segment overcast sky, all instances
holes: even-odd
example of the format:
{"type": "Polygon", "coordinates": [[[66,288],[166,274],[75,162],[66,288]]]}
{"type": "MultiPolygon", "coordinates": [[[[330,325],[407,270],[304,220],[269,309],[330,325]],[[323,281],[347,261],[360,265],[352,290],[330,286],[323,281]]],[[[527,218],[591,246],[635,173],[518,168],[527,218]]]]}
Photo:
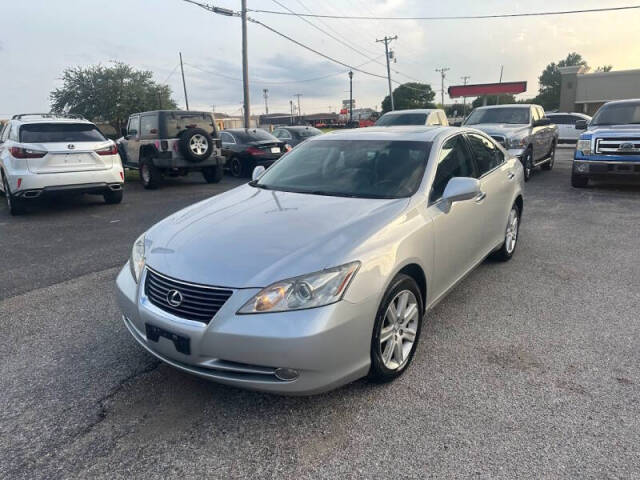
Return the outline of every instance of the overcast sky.
{"type": "MultiPolygon", "coordinates": [[[[49,92],[60,84],[63,68],[121,61],[140,69],[153,70],[156,81],[168,83],[179,106],[184,104],[177,53],[182,50],[191,108],[211,109],[214,104],[217,112],[239,114],[242,101],[241,64],[241,20],[213,14],[178,0],[2,0],[2,34],[0,38],[0,119],[18,112],[49,110],[49,92]]],[[[326,36],[299,18],[253,13],[254,18],[326,54],[351,65],[365,64],[361,68],[377,74],[385,75],[383,45],[374,41],[386,34],[399,36],[392,46],[397,58],[391,77],[401,82],[419,79],[440,91],[440,78],[435,68],[449,67],[445,86],[462,83],[460,77],[469,74],[471,83],[497,82],[504,64],[504,81],[527,80],[527,97],[537,94],[537,77],[548,62],[563,59],[570,50],[580,52],[592,66],[611,64],[617,69],[640,68],[640,10],[618,12],[507,19],[440,21],[384,21],[310,20],[321,28],[341,37],[367,57],[326,36]]],[[[270,111],[288,112],[292,96],[300,92],[303,113],[336,110],[348,94],[347,69],[326,60],[254,24],[249,24],[249,63],[252,113],[264,113],[263,88],[268,88],[270,111]],[[309,79],[336,74],[318,81],[309,79]]],[[[634,3],[629,0],[542,0],[536,1],[478,0],[278,0],[295,11],[340,15],[394,16],[424,16],[471,15],[619,6],[634,3]]],[[[378,108],[387,91],[386,80],[355,73],[353,83],[356,106],[378,108]]],[[[249,8],[283,10],[271,0],[248,0],[249,8]]],[[[240,0],[211,0],[215,5],[239,10],[240,0]]]]}

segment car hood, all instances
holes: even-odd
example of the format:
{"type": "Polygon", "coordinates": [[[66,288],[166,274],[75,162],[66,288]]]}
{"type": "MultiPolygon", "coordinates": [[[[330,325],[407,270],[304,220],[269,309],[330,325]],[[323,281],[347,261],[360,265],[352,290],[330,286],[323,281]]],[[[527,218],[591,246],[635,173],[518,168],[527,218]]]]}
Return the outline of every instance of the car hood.
{"type": "Polygon", "coordinates": [[[507,137],[511,137],[517,135],[521,133],[523,134],[527,133],[529,129],[529,125],[519,124],[478,124],[474,125],[465,125],[470,128],[474,128],[482,131],[490,135],[502,135],[507,137]]]}
{"type": "Polygon", "coordinates": [[[621,125],[610,125],[596,126],[596,125],[589,127],[588,131],[584,132],[596,136],[600,137],[605,136],[621,136],[636,135],[640,136],[640,124],[625,124],[621,125]]]}
{"type": "Polygon", "coordinates": [[[336,266],[357,259],[350,257],[350,253],[369,237],[399,215],[409,203],[409,199],[368,199],[335,197],[266,190],[244,185],[193,205],[168,217],[151,228],[146,234],[146,263],[152,268],[172,277],[196,283],[234,288],[264,287],[276,281],[336,266]]]}

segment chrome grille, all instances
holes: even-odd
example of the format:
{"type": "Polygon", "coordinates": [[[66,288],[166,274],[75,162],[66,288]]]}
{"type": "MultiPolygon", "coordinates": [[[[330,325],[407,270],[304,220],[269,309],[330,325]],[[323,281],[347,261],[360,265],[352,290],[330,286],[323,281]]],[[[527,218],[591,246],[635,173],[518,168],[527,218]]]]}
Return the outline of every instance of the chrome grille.
{"type": "Polygon", "coordinates": [[[208,323],[232,294],[233,290],[190,283],[174,279],[147,268],[144,290],[145,294],[151,303],[169,313],[182,318],[208,323]],[[177,305],[169,303],[169,294],[172,290],[181,294],[181,302],[177,305]]]}
{"type": "Polygon", "coordinates": [[[596,139],[595,152],[600,154],[619,155],[640,155],[640,138],[633,138],[617,137],[615,138],[600,138],[596,139]],[[632,147],[630,148],[620,148],[623,147],[632,147]]]}
{"type": "Polygon", "coordinates": [[[491,135],[492,138],[506,148],[506,139],[504,136],[496,135],[491,135]]]}

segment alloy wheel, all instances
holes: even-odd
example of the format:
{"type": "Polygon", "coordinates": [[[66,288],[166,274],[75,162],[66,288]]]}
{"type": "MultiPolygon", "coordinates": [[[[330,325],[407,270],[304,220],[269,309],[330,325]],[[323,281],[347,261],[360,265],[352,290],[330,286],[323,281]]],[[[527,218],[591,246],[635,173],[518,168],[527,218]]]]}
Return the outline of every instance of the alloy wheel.
{"type": "Polygon", "coordinates": [[[194,134],[191,138],[189,142],[189,147],[192,152],[197,156],[201,156],[205,154],[208,148],[208,141],[203,135],[199,134],[194,134]]]}
{"type": "Polygon", "coordinates": [[[149,184],[151,179],[151,175],[149,167],[145,162],[141,167],[141,169],[140,173],[144,184],[149,184]]]}
{"type": "Polygon", "coordinates": [[[12,205],[11,196],[7,180],[3,176],[3,183],[5,196],[8,208],[11,210],[12,205]]]}
{"type": "Polygon", "coordinates": [[[234,157],[235,158],[232,158],[230,167],[232,175],[235,177],[240,177],[242,172],[242,165],[239,159],[234,157]]]}
{"type": "Polygon", "coordinates": [[[518,233],[519,223],[517,208],[513,207],[510,212],[508,220],[505,238],[505,248],[508,254],[513,253],[516,245],[518,233]]]}
{"type": "Polygon", "coordinates": [[[401,290],[388,305],[381,327],[379,342],[381,357],[384,366],[390,370],[398,370],[405,366],[416,339],[419,319],[419,306],[414,293],[409,290],[401,290]]]}

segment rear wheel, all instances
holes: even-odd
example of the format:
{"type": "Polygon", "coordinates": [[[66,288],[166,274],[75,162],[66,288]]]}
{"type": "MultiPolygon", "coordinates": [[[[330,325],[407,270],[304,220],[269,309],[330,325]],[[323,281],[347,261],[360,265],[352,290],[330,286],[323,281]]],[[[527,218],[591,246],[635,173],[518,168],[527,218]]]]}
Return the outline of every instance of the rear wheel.
{"type": "Polygon", "coordinates": [[[207,183],[217,183],[221,181],[223,177],[223,167],[220,165],[212,167],[207,167],[202,169],[202,173],[204,178],[207,183]]]}
{"type": "Polygon", "coordinates": [[[162,173],[153,164],[152,159],[148,158],[142,158],[140,162],[140,178],[144,188],[147,189],[157,189],[162,182],[162,173]]]}
{"type": "Polygon", "coordinates": [[[381,303],[375,320],[371,344],[371,365],[369,376],[373,381],[382,382],[392,381],[403,373],[412,360],[418,343],[424,310],[420,289],[413,278],[403,274],[398,274],[394,279],[388,289],[381,303]]]}
{"type": "Polygon", "coordinates": [[[232,175],[233,176],[238,178],[246,176],[245,167],[241,159],[235,156],[230,159],[230,164],[229,168],[232,175]]]}
{"type": "Polygon", "coordinates": [[[10,214],[14,216],[24,213],[24,203],[23,199],[18,198],[11,193],[8,182],[3,174],[2,178],[5,197],[10,214]]]}
{"type": "Polygon", "coordinates": [[[589,181],[588,177],[583,176],[572,173],[571,180],[571,185],[575,188],[582,188],[587,187],[589,181]]]}
{"type": "Polygon", "coordinates": [[[105,203],[110,204],[120,204],[123,198],[123,190],[121,189],[122,190],[112,191],[108,191],[103,194],[103,196],[105,203]]]}

